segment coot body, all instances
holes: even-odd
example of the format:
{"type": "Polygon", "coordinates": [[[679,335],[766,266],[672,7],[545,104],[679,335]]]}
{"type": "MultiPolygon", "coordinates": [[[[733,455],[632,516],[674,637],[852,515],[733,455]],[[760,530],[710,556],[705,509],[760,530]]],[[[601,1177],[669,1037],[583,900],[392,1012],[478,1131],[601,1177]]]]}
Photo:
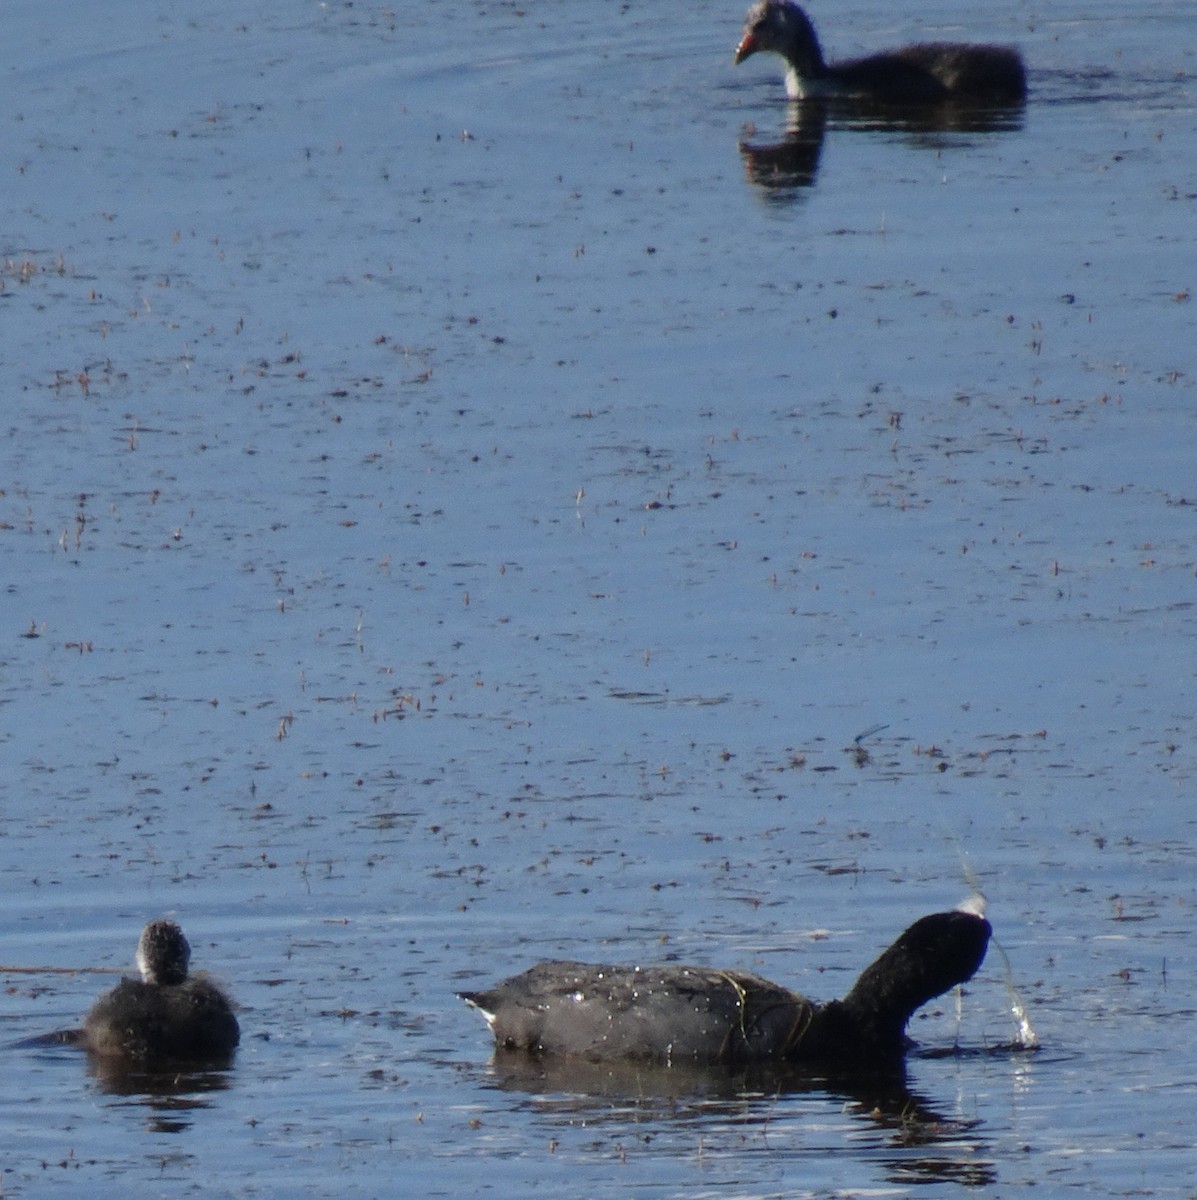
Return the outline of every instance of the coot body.
{"type": "Polygon", "coordinates": [[[905,1028],[912,1013],[928,1000],[971,978],[983,961],[991,931],[988,920],[974,913],[958,910],[922,917],[865,971],[845,998],[822,1005],[753,973],[677,964],[641,967],[586,964],[569,961],[546,961],[485,991],[461,993],[461,998],[484,1013],[499,1048],[597,1061],[619,1059],[735,1065],[773,1061],[881,1062],[899,1059],[907,1046],[905,1028]]]}

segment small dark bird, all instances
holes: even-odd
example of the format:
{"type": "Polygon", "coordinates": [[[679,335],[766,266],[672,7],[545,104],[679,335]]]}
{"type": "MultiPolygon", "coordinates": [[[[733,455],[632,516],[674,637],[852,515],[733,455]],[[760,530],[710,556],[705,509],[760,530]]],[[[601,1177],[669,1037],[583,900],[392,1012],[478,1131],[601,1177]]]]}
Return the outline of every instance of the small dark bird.
{"type": "Polygon", "coordinates": [[[925,916],[909,927],[860,977],[844,999],[821,1004],[749,972],[670,964],[646,967],[592,965],[567,961],[545,961],[482,992],[460,992],[461,998],[484,1014],[500,1049],[591,1060],[637,1059],[661,1063],[728,1064],[806,1061],[883,1067],[900,1059],[908,1045],[904,1030],[914,1011],[929,1000],[972,977],[984,959],[991,932],[989,921],[973,912],[958,910],[925,916]]]}
{"type": "Polygon", "coordinates": [[[791,0],[759,0],[748,11],[744,30],[733,59],[738,64],[757,52],[772,51],[786,61],[786,90],[790,99],[854,98],[894,104],[922,104],[964,99],[989,104],[1021,104],[1027,92],[1025,67],[1019,53],[1010,47],[979,44],[921,43],[838,63],[826,64],[815,29],[804,10],[791,0]]]}
{"type": "Polygon", "coordinates": [[[137,961],[142,980],[126,978],[96,1002],[73,1040],[98,1057],[149,1067],[173,1063],[227,1060],[239,1043],[239,1028],[230,1000],[222,988],[203,973],[189,976],[190,946],[178,923],[161,918],[146,925],[138,942],[137,961]]]}

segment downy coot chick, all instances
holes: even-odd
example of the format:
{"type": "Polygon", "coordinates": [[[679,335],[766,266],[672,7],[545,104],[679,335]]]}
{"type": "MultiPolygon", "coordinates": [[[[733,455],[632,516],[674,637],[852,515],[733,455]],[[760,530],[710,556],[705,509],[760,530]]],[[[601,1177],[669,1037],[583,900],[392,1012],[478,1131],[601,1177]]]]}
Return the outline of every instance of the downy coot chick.
{"type": "Polygon", "coordinates": [[[804,10],[791,0],[759,0],[747,12],[745,27],[733,59],[736,65],[756,52],[773,51],[786,61],[786,89],[791,100],[843,97],[898,104],[921,104],[963,99],[992,104],[1018,104],[1026,98],[1025,68],[1018,52],[1010,47],[977,44],[922,43],[843,62],[826,64],[815,29],[804,10]]]}
{"type": "Polygon", "coordinates": [[[481,1011],[493,1031],[497,1048],[601,1061],[619,1059],[734,1065],[767,1062],[817,1062],[879,1066],[900,1059],[907,1045],[904,1029],[918,1007],[974,975],[984,959],[992,927],[984,917],[962,910],[927,915],[914,923],[864,972],[844,999],[821,1004],[749,972],[670,964],[647,967],[608,966],[558,961],[543,962],[485,992],[460,992],[461,998],[481,1011]]]}
{"type": "Polygon", "coordinates": [[[148,1067],[175,1062],[197,1062],[227,1059],[239,1043],[239,1027],[227,994],[205,974],[189,975],[190,947],[178,923],[161,918],[148,923],[141,934],[136,957],[142,980],[125,979],[97,1001],[87,1016],[79,1041],[91,1053],[106,1059],[121,1060],[148,1067]]]}

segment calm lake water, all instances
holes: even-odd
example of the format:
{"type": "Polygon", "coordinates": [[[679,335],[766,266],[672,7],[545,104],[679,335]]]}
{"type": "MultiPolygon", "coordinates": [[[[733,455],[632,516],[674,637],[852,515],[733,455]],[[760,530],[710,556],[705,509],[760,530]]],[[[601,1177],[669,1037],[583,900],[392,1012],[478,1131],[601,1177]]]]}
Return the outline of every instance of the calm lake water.
{"type": "Polygon", "coordinates": [[[0,521],[0,810],[3,1195],[772,1197],[911,1194],[1192,1196],[1197,856],[1197,436],[1193,242],[1197,199],[1197,3],[928,4],[902,11],[867,0],[811,10],[832,56],[928,37],[1016,42],[1030,62],[1029,105],[987,125],[863,120],[841,113],[797,129],[774,59],[731,67],[742,5],[687,2],[157,5],[8,2],[4,13],[0,302],[4,391],[0,521]],[[752,969],[830,999],[912,919],[962,900],[979,880],[999,944],[960,1002],[945,996],[912,1024],[923,1050],[884,1088],[609,1073],[540,1077],[492,1063],[485,1027],[453,996],[551,955],[626,961],[671,957],[752,969]],[[200,965],[229,981],[242,1008],[243,1045],[232,1071],[154,1084],[95,1076],[76,1051],[13,1044],[74,1022],[131,961],[140,925],[165,912],[184,923],[200,965]],[[1015,1052],[1010,983],[1025,1002],[1042,1048],[1015,1052]]]}

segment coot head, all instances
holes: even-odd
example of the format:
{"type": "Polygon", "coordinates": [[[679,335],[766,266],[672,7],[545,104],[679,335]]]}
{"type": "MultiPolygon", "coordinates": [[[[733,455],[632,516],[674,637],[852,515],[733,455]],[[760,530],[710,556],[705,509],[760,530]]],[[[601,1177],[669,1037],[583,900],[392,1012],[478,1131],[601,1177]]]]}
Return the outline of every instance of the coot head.
{"type": "Polygon", "coordinates": [[[139,939],[136,956],[137,964],[145,984],[180,985],[187,977],[191,954],[191,948],[181,928],[176,922],[166,919],[158,919],[146,924],[139,939]]]}
{"type": "Polygon", "coordinates": [[[822,51],[813,25],[806,13],[800,6],[787,0],[759,0],[747,11],[743,33],[734,55],[734,63],[738,65],[753,54],[764,52],[775,52],[796,64],[803,72],[817,74],[824,66],[822,51]]]}

